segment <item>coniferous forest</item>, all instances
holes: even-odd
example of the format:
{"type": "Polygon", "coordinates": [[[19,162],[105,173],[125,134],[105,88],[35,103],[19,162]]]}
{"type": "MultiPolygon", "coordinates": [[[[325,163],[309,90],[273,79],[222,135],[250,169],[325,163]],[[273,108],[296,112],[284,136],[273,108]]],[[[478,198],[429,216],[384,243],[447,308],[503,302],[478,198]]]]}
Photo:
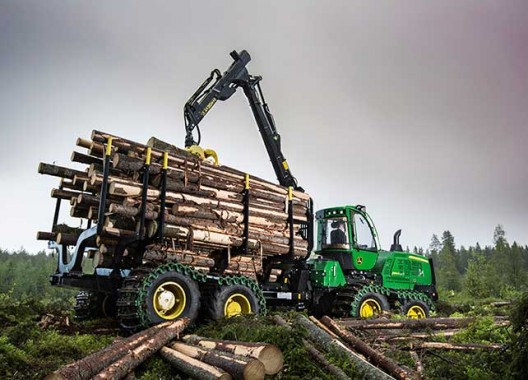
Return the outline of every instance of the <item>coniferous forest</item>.
{"type": "MultiPolygon", "coordinates": [[[[500,225],[495,228],[492,246],[456,246],[456,238],[448,231],[432,236],[430,247],[424,248],[414,247],[414,252],[433,258],[440,297],[434,316],[456,317],[465,316],[475,317],[475,322],[455,335],[454,341],[460,343],[501,343],[501,350],[462,352],[446,352],[423,355],[424,378],[441,379],[445,378],[467,379],[522,378],[528,371],[528,256],[528,247],[508,241],[506,231],[500,225]],[[506,316],[511,324],[497,327],[492,321],[497,315],[506,316]],[[512,301],[503,307],[490,306],[499,301],[512,301]]],[[[49,286],[49,275],[55,270],[56,260],[50,253],[41,252],[34,254],[21,250],[14,252],[0,250],[0,379],[40,379],[65,364],[83,357],[109,344],[120,332],[116,325],[109,321],[76,322],[73,317],[73,307],[76,290],[53,287],[49,286]],[[62,323],[43,323],[54,318],[62,323]],[[100,329],[101,322],[107,329],[100,329]]],[[[274,377],[278,379],[312,378],[331,379],[331,376],[306,359],[306,353],[301,343],[303,331],[284,332],[264,317],[231,318],[232,319],[197,327],[199,332],[207,332],[208,336],[226,339],[265,340],[279,345],[285,354],[287,370],[274,377]]],[[[159,358],[155,357],[142,365],[136,373],[138,379],[179,379],[179,375],[159,358]]],[[[404,363],[408,360],[405,351],[389,353],[397,360],[404,363]]],[[[349,366],[346,373],[354,379],[354,368],[349,366]]],[[[341,359],[330,355],[330,359],[338,364],[341,359]]],[[[440,342],[446,341],[441,335],[436,339],[440,342]]]]}

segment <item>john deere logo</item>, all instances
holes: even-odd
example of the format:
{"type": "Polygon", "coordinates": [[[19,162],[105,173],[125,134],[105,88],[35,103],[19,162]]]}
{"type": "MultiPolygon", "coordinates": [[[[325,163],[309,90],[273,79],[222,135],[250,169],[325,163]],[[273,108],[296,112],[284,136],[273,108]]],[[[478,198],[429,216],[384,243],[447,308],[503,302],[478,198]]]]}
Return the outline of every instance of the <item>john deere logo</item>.
{"type": "Polygon", "coordinates": [[[363,261],[363,258],[361,257],[357,257],[356,261],[358,265],[361,265],[363,261]]]}

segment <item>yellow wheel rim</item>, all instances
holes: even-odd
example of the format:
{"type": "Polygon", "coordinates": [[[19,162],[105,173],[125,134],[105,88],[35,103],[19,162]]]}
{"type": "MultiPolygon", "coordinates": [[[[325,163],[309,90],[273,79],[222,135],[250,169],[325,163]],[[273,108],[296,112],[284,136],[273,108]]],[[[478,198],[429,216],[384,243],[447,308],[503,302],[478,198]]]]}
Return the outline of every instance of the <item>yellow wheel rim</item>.
{"type": "Polygon", "coordinates": [[[382,309],[381,306],[377,300],[369,298],[362,302],[360,309],[360,317],[363,318],[370,318],[374,316],[378,315],[382,313],[382,309]]]}
{"type": "Polygon", "coordinates": [[[426,313],[424,309],[420,306],[416,305],[412,306],[411,306],[407,312],[406,316],[411,319],[419,319],[426,318],[426,313]]]}
{"type": "Polygon", "coordinates": [[[230,296],[227,300],[224,306],[224,316],[231,317],[236,315],[245,314],[249,314],[252,312],[251,305],[249,300],[244,294],[237,293],[230,296]]]}
{"type": "Polygon", "coordinates": [[[166,320],[172,320],[181,315],[185,308],[186,304],[186,294],[182,286],[175,282],[166,282],[162,284],[155,290],[153,300],[153,305],[155,313],[160,317],[166,320]]]}

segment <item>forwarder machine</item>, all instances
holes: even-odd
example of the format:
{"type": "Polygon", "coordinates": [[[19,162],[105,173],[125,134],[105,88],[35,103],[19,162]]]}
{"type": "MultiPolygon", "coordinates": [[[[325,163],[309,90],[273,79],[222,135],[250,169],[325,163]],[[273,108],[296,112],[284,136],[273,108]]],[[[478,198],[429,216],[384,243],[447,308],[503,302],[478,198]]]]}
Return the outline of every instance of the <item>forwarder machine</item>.
{"type": "MultiPolygon", "coordinates": [[[[90,248],[88,241],[95,235],[97,226],[89,228],[80,237],[68,261],[67,247],[51,243],[52,248],[58,251],[58,265],[56,273],[51,276],[51,285],[81,287],[75,308],[78,316],[84,318],[102,314],[116,314],[124,328],[136,329],[166,320],[188,317],[194,321],[202,310],[208,310],[208,317],[217,318],[243,313],[264,313],[267,306],[285,307],[300,310],[307,310],[316,315],[327,314],[337,316],[372,317],[389,310],[395,310],[411,318],[424,318],[428,316],[438,298],[432,261],[423,256],[402,251],[399,241],[401,230],[396,231],[390,251],[381,250],[376,229],[364,206],[340,206],[320,210],[313,214],[311,200],[307,220],[301,231],[303,238],[309,242],[306,257],[296,257],[292,254],[276,256],[265,260],[263,273],[258,274],[256,281],[239,277],[234,282],[214,273],[204,274],[194,268],[180,264],[168,271],[146,269],[145,263],[96,269],[94,274],[82,274],[80,270],[84,252],[90,248]],[[202,284],[225,284],[213,295],[202,284]],[[315,223],[317,227],[315,250],[313,246],[315,223]]],[[[188,150],[204,159],[218,159],[214,150],[201,148],[199,123],[217,102],[227,100],[241,87],[247,98],[280,185],[304,192],[292,174],[281,149],[280,138],[260,86],[261,77],[249,75],[246,66],[252,58],[244,51],[230,53],[234,63],[223,73],[215,69],[184,106],[186,133],[185,144],[188,150]],[[194,132],[198,133],[198,141],[194,140],[194,132]]],[[[58,201],[54,221],[55,228],[60,203],[58,201]]],[[[100,202],[104,202],[104,188],[100,202]]],[[[289,223],[293,226],[293,213],[289,223]]]]}

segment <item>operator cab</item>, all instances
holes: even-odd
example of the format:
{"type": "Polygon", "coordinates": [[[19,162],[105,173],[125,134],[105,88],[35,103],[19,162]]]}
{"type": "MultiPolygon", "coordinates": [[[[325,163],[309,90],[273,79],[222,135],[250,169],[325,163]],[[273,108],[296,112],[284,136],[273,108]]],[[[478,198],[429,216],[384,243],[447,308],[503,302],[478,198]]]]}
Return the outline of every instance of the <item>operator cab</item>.
{"type": "Polygon", "coordinates": [[[330,259],[338,261],[344,271],[359,270],[369,270],[373,268],[376,263],[380,247],[375,228],[373,223],[368,215],[364,206],[347,206],[320,210],[316,214],[316,220],[318,229],[317,236],[317,244],[315,253],[322,256],[325,259],[330,259]]]}

